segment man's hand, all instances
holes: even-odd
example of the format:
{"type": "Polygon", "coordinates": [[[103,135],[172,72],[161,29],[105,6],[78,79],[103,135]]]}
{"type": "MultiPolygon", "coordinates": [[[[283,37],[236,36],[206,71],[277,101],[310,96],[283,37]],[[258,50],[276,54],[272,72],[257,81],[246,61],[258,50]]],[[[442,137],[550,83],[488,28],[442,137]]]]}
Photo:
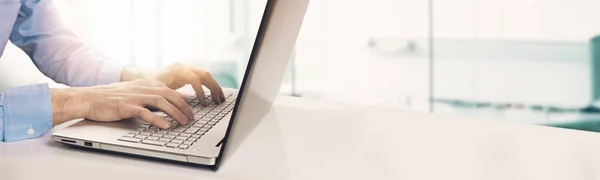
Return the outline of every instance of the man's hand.
{"type": "Polygon", "coordinates": [[[164,86],[153,86],[146,81],[138,80],[101,86],[76,88],[58,89],[51,89],[51,93],[53,113],[53,123],[54,125],[78,118],[84,118],[97,121],[106,122],[116,121],[129,118],[139,118],[156,126],[162,128],[169,128],[170,124],[167,120],[153,113],[145,107],[150,107],[158,109],[164,112],[181,124],[185,124],[194,117],[191,109],[180,94],[172,89],[164,86]]]}
{"type": "Polygon", "coordinates": [[[127,81],[143,79],[149,82],[154,86],[164,86],[173,89],[178,89],[187,84],[191,85],[195,91],[200,104],[205,105],[207,104],[205,98],[204,91],[202,87],[205,86],[210,90],[212,98],[215,103],[220,103],[225,101],[225,96],[220,86],[213,78],[210,73],[198,68],[191,67],[181,63],[176,63],[158,72],[144,72],[131,68],[127,68],[122,72],[121,81],[127,81]]]}

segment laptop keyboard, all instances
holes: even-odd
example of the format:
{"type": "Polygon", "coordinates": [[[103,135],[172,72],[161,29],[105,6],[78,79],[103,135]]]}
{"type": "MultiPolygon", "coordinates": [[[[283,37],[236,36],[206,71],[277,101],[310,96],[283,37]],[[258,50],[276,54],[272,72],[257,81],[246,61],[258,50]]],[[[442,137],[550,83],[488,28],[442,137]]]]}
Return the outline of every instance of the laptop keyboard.
{"type": "Polygon", "coordinates": [[[171,148],[187,149],[191,146],[214,126],[225,116],[232,111],[236,97],[234,94],[227,94],[225,103],[215,104],[209,95],[206,96],[207,106],[200,105],[198,100],[194,97],[187,98],[186,101],[192,108],[194,115],[194,120],[190,120],[187,125],[181,125],[165,113],[161,112],[155,113],[172,123],[169,129],[161,129],[146,122],[141,125],[135,130],[131,131],[117,140],[134,143],[139,143],[156,146],[161,146],[171,148]]]}

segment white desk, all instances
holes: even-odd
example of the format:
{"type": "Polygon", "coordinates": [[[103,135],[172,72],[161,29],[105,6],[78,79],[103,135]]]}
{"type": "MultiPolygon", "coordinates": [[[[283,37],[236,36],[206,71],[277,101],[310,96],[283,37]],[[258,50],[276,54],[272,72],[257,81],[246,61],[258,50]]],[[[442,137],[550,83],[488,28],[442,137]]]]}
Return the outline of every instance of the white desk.
{"type": "Polygon", "coordinates": [[[390,109],[349,105],[279,96],[277,104],[232,158],[217,172],[166,162],[81,150],[50,142],[48,134],[40,139],[22,141],[13,143],[0,143],[0,179],[133,179],[163,179],[295,179],[299,180],[316,179],[456,179],[496,179],[500,180],[513,179],[564,179],[575,180],[600,178],[600,134],[587,132],[518,124],[512,124],[437,115],[406,112],[390,109]]]}

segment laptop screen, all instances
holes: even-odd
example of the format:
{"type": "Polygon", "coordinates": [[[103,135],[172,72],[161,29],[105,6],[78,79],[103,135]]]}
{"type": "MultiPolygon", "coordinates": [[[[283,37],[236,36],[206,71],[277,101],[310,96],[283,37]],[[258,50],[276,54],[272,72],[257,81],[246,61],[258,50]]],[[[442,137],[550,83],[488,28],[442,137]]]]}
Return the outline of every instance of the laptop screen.
{"type": "Polygon", "coordinates": [[[308,4],[308,0],[269,0],[265,6],[260,23],[248,62],[244,77],[240,86],[236,104],[234,108],[232,117],[221,145],[221,152],[216,162],[215,169],[218,168],[222,159],[226,159],[234,153],[250,133],[254,130],[261,120],[269,111],[278,93],[295,44],[308,4]]]}

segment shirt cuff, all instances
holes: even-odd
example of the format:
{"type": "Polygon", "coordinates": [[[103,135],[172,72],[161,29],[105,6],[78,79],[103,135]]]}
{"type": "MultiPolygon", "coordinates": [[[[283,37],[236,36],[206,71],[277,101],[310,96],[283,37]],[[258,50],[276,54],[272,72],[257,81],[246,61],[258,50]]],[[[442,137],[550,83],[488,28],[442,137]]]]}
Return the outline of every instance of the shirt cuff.
{"type": "Polygon", "coordinates": [[[99,68],[99,70],[97,78],[97,84],[95,85],[101,85],[110,84],[118,82],[120,82],[121,74],[125,66],[124,64],[118,63],[114,61],[105,61],[99,68]]]}
{"type": "Polygon", "coordinates": [[[3,140],[7,142],[17,141],[26,139],[37,138],[49,131],[52,127],[52,108],[49,88],[47,84],[38,84],[34,85],[8,88],[4,92],[0,101],[0,108],[3,112],[2,124],[3,130],[3,140]]]}

